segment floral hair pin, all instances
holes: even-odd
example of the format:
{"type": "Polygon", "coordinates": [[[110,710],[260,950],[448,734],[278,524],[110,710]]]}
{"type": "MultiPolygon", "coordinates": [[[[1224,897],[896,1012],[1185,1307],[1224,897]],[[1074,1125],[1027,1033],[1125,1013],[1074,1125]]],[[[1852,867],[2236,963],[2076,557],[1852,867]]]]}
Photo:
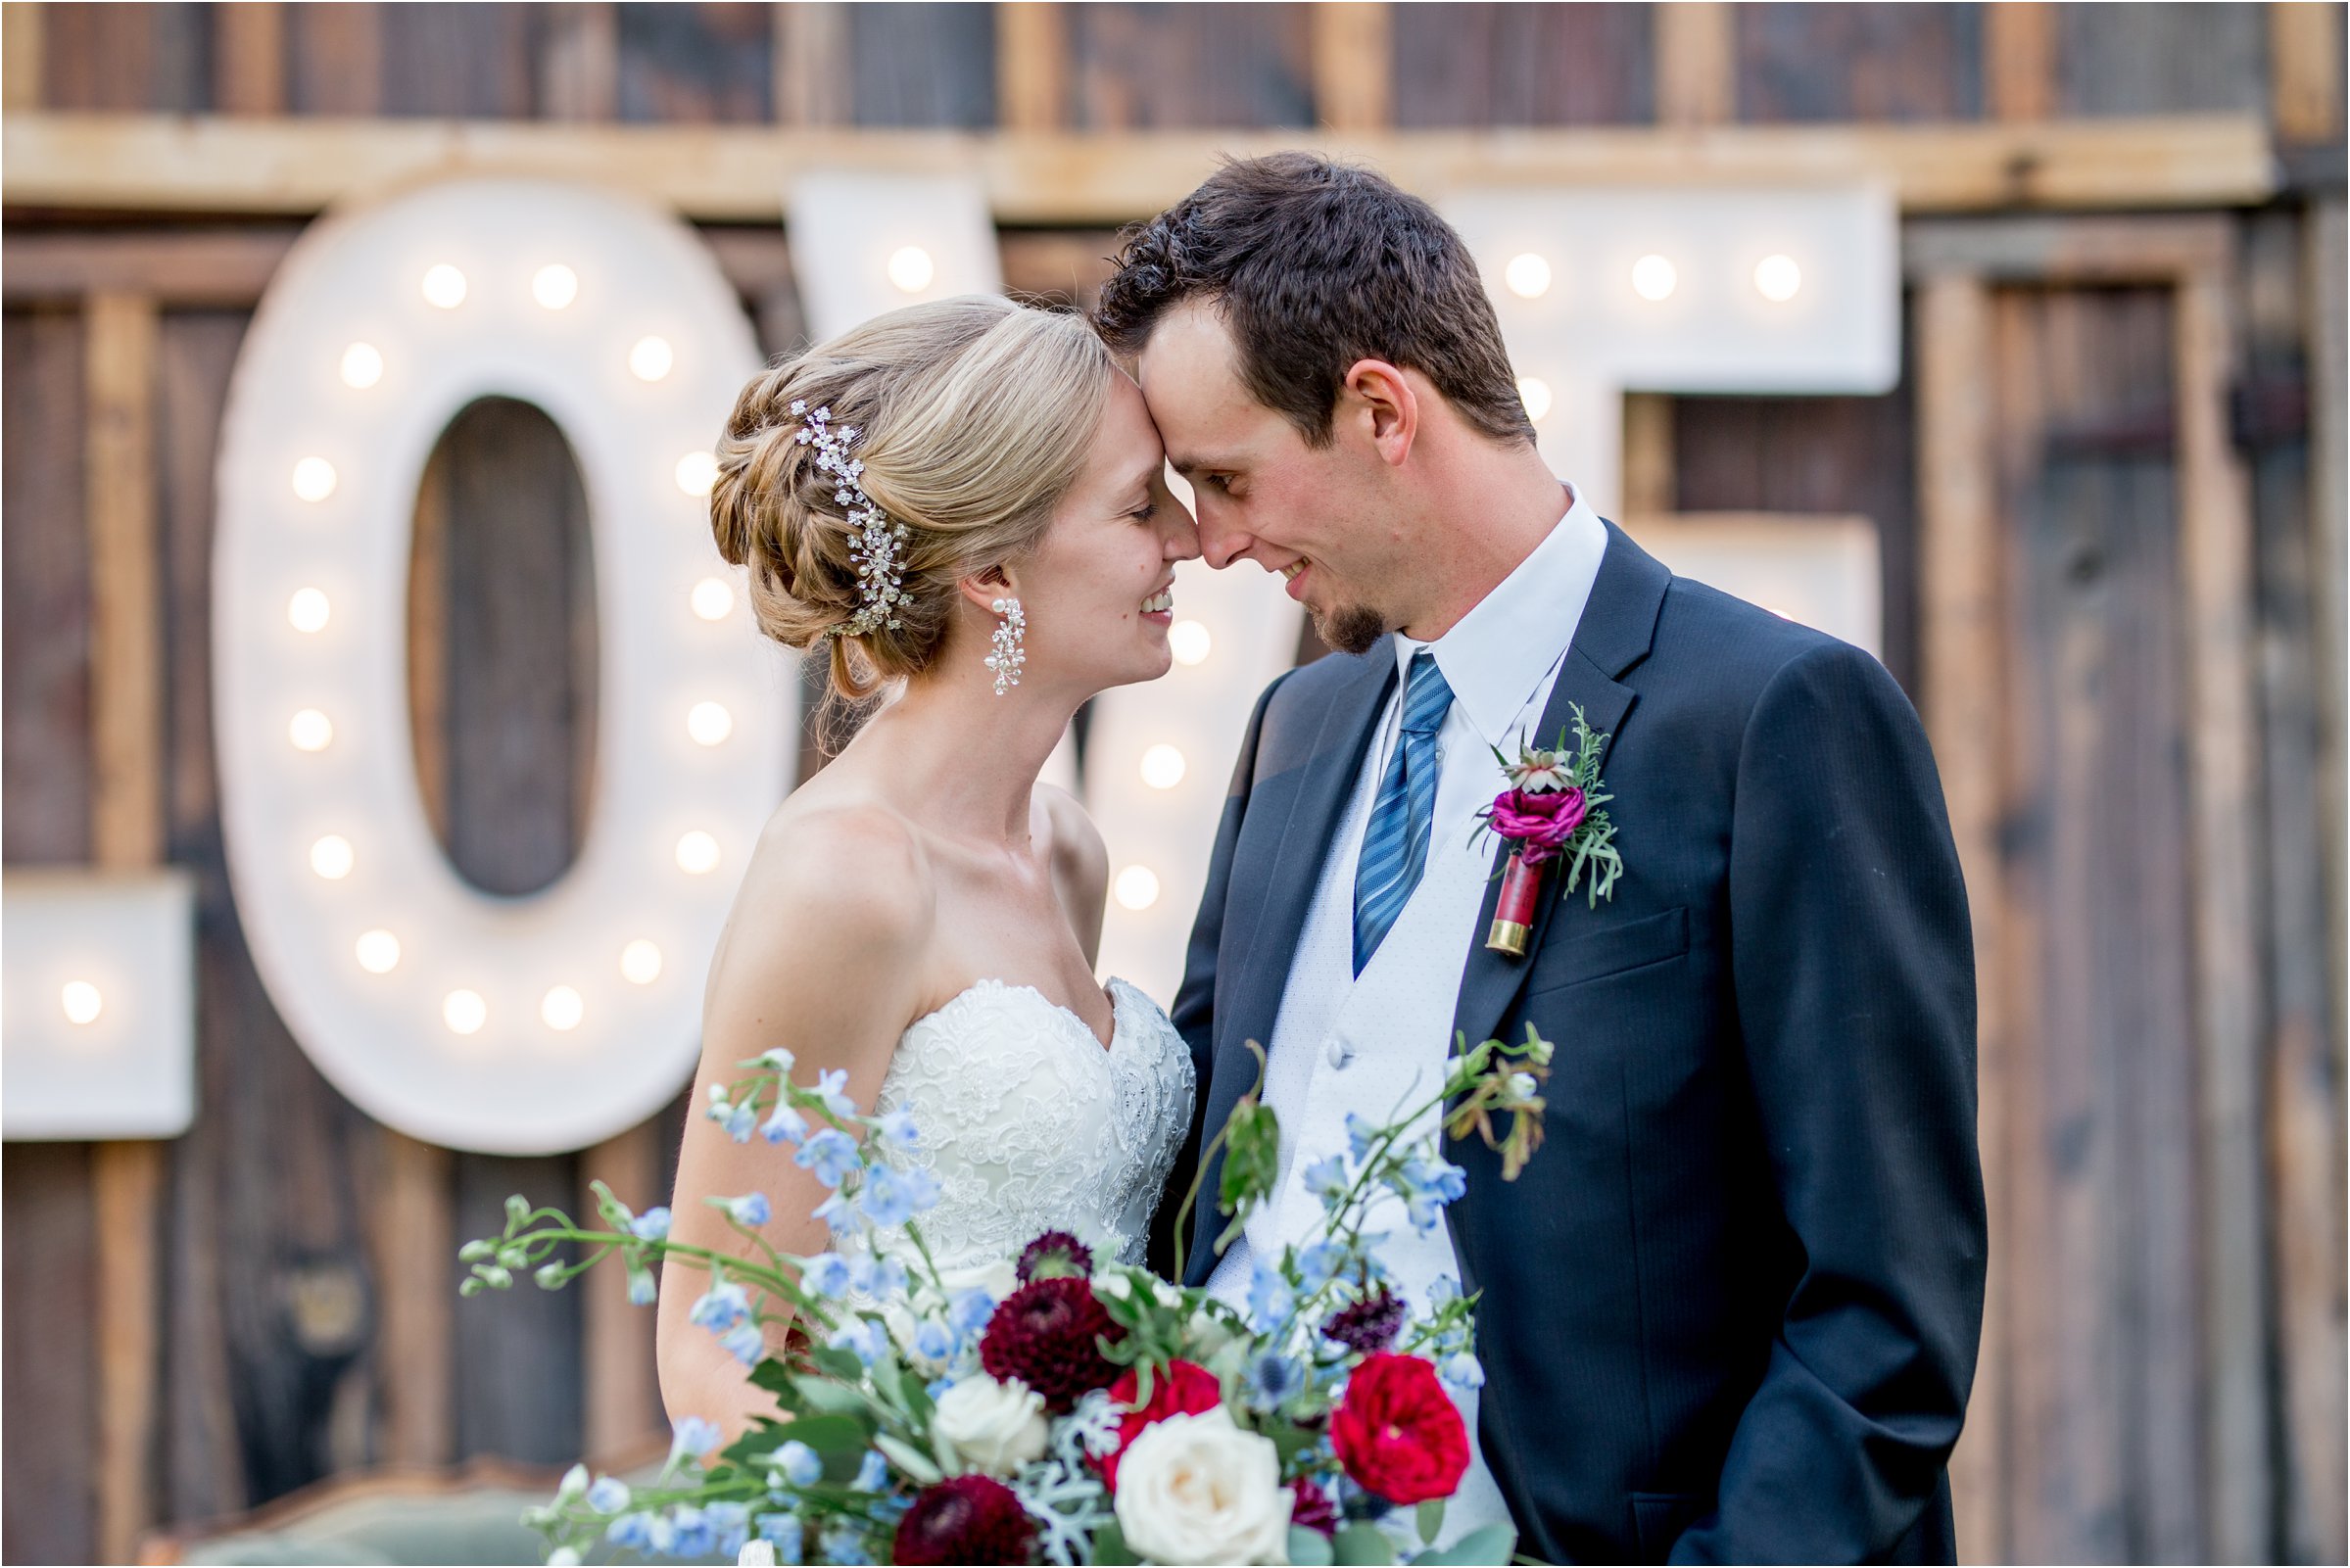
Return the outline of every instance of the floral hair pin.
{"type": "Polygon", "coordinates": [[[1593,908],[1601,897],[1609,898],[1623,868],[1620,855],[1612,843],[1614,828],[1603,806],[1609,798],[1600,775],[1600,756],[1610,736],[1590,730],[1580,706],[1572,704],[1574,746],[1570,752],[1564,733],[1555,750],[1533,749],[1522,744],[1515,763],[1495,749],[1511,785],[1478,813],[1477,835],[1489,832],[1512,846],[1485,947],[1515,957],[1525,956],[1537,908],[1542,867],[1555,858],[1568,863],[1564,891],[1572,893],[1589,874],[1587,896],[1593,908]]]}
{"type": "Polygon", "coordinates": [[[795,437],[798,444],[815,448],[817,469],[834,477],[836,502],[846,508],[847,521],[856,532],[849,550],[859,569],[860,608],[848,621],[828,631],[827,636],[855,637],[902,625],[896,607],[903,601],[901,546],[909,537],[904,525],[893,522],[861,487],[862,461],[849,456],[849,448],[860,432],[852,425],[832,428],[830,406],[809,408],[805,400],[793,400],[789,411],[804,420],[795,437]]]}

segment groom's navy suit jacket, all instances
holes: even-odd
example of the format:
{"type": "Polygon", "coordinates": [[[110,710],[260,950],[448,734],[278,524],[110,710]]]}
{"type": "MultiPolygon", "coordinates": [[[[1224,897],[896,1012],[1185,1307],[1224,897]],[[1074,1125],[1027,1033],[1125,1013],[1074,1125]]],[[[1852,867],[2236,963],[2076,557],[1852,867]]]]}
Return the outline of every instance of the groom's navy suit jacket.
{"type": "MultiPolygon", "coordinates": [[[[1603,767],[1625,871],[1610,902],[1559,897],[1554,870],[1523,960],[1484,950],[1498,880],[1480,915],[1454,1015],[1467,1040],[1522,1039],[1528,1023],[1556,1044],[1541,1149],[1514,1183],[1479,1139],[1448,1140],[1445,1153],[1467,1170],[1466,1196],[1447,1212],[1467,1289],[1480,1292],[1481,1447],[1532,1555],[1547,1561],[1955,1561],[1946,1469],[1974,1369],[1983,1301],[1987,1231],[1976,1142],[1975,1012],[1969,915],[1936,770],[1917,715],[1869,654],[1670,573],[1610,524],[1604,561],[1537,734],[1554,738],[1579,703],[1593,729],[1613,735],[1603,767]]],[[[1170,1192],[1188,1186],[1203,1128],[1218,1127],[1256,1077],[1244,1041],[1270,1041],[1304,917],[1344,805],[1396,677],[1390,646],[1327,657],[1278,679],[1257,705],[1233,778],[1175,1013],[1204,1086],[1192,1139],[1170,1192]]],[[[1188,1283],[1204,1283],[1220,1220],[1204,1199],[1187,1244],[1188,1283]]]]}

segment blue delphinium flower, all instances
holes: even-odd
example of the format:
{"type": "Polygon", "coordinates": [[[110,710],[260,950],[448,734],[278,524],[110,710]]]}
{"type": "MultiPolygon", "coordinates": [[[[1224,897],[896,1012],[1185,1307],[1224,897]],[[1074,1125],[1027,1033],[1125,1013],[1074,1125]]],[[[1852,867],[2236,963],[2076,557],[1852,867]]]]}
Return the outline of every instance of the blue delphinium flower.
{"type": "Polygon", "coordinates": [[[849,1350],[864,1365],[871,1367],[888,1349],[887,1332],[881,1325],[868,1319],[858,1318],[841,1325],[833,1332],[827,1342],[831,1348],[849,1350]]]}
{"type": "Polygon", "coordinates": [[[670,1551],[677,1556],[702,1556],[710,1554],[716,1548],[716,1534],[702,1510],[690,1505],[680,1504],[673,1509],[669,1521],[674,1532],[670,1551]]]}
{"type": "Polygon", "coordinates": [[[836,1190],[811,1212],[813,1216],[825,1224],[830,1232],[836,1236],[845,1237],[860,1232],[864,1223],[862,1213],[846,1195],[836,1190]]]}
{"type": "Polygon", "coordinates": [[[675,1423],[670,1461],[672,1465],[683,1458],[699,1459],[717,1446],[721,1435],[715,1424],[701,1417],[689,1415],[675,1423]]]}
{"type": "Polygon", "coordinates": [[[773,1462],[791,1486],[803,1489],[817,1485],[824,1475],[822,1458],[807,1445],[796,1440],[788,1440],[774,1452],[773,1462]]]}
{"type": "Polygon", "coordinates": [[[1338,1243],[1325,1239],[1311,1244],[1297,1253],[1295,1262],[1302,1284],[1309,1290],[1317,1288],[1333,1277],[1346,1262],[1346,1250],[1338,1243]]]}
{"type": "Polygon", "coordinates": [[[772,1212],[769,1201],[763,1193],[753,1192],[739,1197],[723,1200],[723,1206],[737,1224],[754,1228],[768,1222],[772,1212]]]}
{"type": "Polygon", "coordinates": [[[586,1499],[590,1507],[600,1513],[617,1514],[628,1507],[633,1494],[627,1484],[616,1477],[606,1476],[596,1480],[587,1490],[586,1499]]]}
{"type": "Polygon", "coordinates": [[[748,1506],[741,1501],[721,1500],[706,1504],[702,1510],[704,1519],[717,1537],[716,1550],[723,1555],[734,1556],[740,1552],[748,1536],[748,1506]]]}
{"type": "Polygon", "coordinates": [[[1253,1266],[1248,1298],[1250,1325],[1261,1332],[1271,1332],[1286,1319],[1294,1303],[1294,1294],[1289,1284],[1277,1269],[1260,1259],[1253,1266]]]}
{"type": "Polygon", "coordinates": [[[1405,1199],[1411,1223],[1422,1234],[1432,1231],[1440,1219],[1442,1207],[1462,1197],[1465,1190],[1465,1172],[1440,1156],[1415,1155],[1396,1170],[1389,1184],[1405,1199]]]}
{"type": "Polygon", "coordinates": [[[845,1133],[836,1128],[825,1128],[814,1133],[804,1141],[794,1159],[795,1164],[810,1170],[828,1187],[839,1187],[847,1176],[861,1167],[862,1162],[855,1142],[845,1133]]]}
{"type": "Polygon", "coordinates": [[[834,1525],[825,1532],[820,1543],[826,1562],[849,1568],[863,1568],[873,1562],[853,1526],[842,1523],[834,1525]]]}
{"type": "Polygon", "coordinates": [[[1346,1160],[1339,1155],[1333,1154],[1306,1165],[1302,1178],[1308,1191],[1322,1199],[1327,1204],[1334,1204],[1343,1199],[1351,1184],[1346,1160]]]}
{"type": "Polygon", "coordinates": [[[770,1144],[788,1141],[797,1143],[808,1137],[808,1127],[804,1117],[788,1103],[779,1102],[767,1120],[759,1128],[761,1136],[770,1144]]]}
{"type": "Polygon", "coordinates": [[[1427,1298],[1431,1307],[1440,1307],[1460,1298],[1461,1293],[1459,1281],[1455,1276],[1448,1274],[1438,1274],[1428,1287],[1427,1298]]]}
{"type": "Polygon", "coordinates": [[[929,1211],[939,1200],[938,1183],[930,1172],[919,1169],[904,1169],[879,1164],[870,1171],[858,1197],[867,1218],[877,1226],[900,1226],[916,1213],[929,1211]]]}
{"type": "Polygon", "coordinates": [[[957,1291],[950,1299],[948,1310],[949,1321],[959,1335],[966,1338],[983,1330],[993,1315],[997,1303],[987,1290],[976,1286],[957,1291]]]}
{"type": "Polygon", "coordinates": [[[852,1484],[857,1491],[879,1492],[887,1486],[888,1479],[888,1468],[885,1456],[877,1450],[869,1449],[864,1455],[852,1484]]]}
{"type": "Polygon", "coordinates": [[[799,1564],[803,1554],[803,1525],[796,1515],[781,1512],[759,1514],[755,1520],[758,1537],[774,1545],[778,1564],[799,1564]]]}
{"type": "Polygon", "coordinates": [[[621,1515],[611,1520],[605,1531],[606,1540],[617,1546],[639,1551],[650,1550],[653,1516],[645,1510],[621,1515]]]}
{"type": "Polygon", "coordinates": [[[657,1300],[657,1283],[653,1275],[647,1270],[640,1268],[631,1270],[628,1275],[628,1297],[631,1305],[639,1307],[651,1307],[657,1300]]]}
{"type": "Polygon", "coordinates": [[[861,1255],[849,1264],[849,1289],[870,1298],[894,1296],[905,1292],[909,1277],[903,1263],[894,1259],[861,1255]]]}
{"type": "Polygon", "coordinates": [[[1367,1158],[1372,1145],[1377,1141],[1383,1129],[1355,1113],[1349,1112],[1344,1122],[1352,1158],[1359,1163],[1367,1158]]]}
{"type": "Polygon", "coordinates": [[[808,1259],[801,1269],[800,1282],[804,1288],[823,1298],[837,1299],[851,1288],[852,1271],[849,1262],[838,1254],[826,1252],[808,1259]]]}
{"type": "Polygon", "coordinates": [[[664,1206],[649,1209],[630,1220],[628,1228],[633,1235],[642,1240],[654,1241],[667,1239],[672,1220],[671,1211],[664,1206]]]}
{"type": "Polygon", "coordinates": [[[1446,1358],[1439,1367],[1440,1377],[1446,1382],[1464,1390],[1479,1390],[1486,1380],[1481,1364],[1474,1355],[1466,1352],[1458,1352],[1446,1358]]]}
{"type": "Polygon", "coordinates": [[[823,1100],[827,1108],[836,1117],[846,1118],[854,1117],[857,1113],[856,1103],[844,1093],[847,1076],[846,1069],[820,1070],[815,1091],[823,1100]]]}
{"type": "Polygon", "coordinates": [[[934,1320],[926,1320],[919,1325],[914,1338],[913,1351],[918,1357],[935,1362],[944,1362],[953,1355],[957,1347],[957,1338],[948,1326],[934,1320]]]}
{"type": "Polygon", "coordinates": [[[795,1056],[788,1048],[776,1047],[763,1052],[756,1060],[756,1065],[764,1069],[789,1074],[795,1065],[795,1056]]]}
{"type": "Polygon", "coordinates": [[[884,1114],[877,1121],[876,1133],[885,1148],[901,1153],[911,1152],[919,1146],[920,1138],[915,1119],[911,1112],[903,1108],[884,1114]]]}
{"type": "Polygon", "coordinates": [[[746,1143],[756,1125],[757,1114],[755,1096],[747,1096],[740,1105],[731,1101],[724,1086],[713,1084],[710,1091],[709,1117],[720,1124],[732,1140],[738,1143],[746,1143]]]}
{"type": "Polygon", "coordinates": [[[1295,1359],[1275,1353],[1268,1353],[1252,1358],[1243,1370],[1243,1392],[1246,1402],[1254,1408],[1271,1411],[1300,1391],[1306,1381],[1303,1369],[1295,1359]]]}
{"type": "Polygon", "coordinates": [[[746,1291],[742,1285],[721,1279],[713,1282],[690,1310],[690,1322],[715,1332],[723,1332],[743,1319],[750,1310],[746,1291]]]}
{"type": "Polygon", "coordinates": [[[748,1317],[719,1335],[720,1345],[733,1356],[747,1366],[756,1364],[765,1351],[764,1335],[760,1323],[748,1317]]]}

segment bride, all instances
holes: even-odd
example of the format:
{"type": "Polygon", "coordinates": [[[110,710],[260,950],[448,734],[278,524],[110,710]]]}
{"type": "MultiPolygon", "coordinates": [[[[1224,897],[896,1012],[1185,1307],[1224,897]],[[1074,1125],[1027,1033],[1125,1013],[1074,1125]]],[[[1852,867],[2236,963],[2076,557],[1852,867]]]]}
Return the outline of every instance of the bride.
{"type": "MultiPolygon", "coordinates": [[[[1193,1064],[1161,1009],[1124,981],[1094,982],[1107,867],[1101,838],[1076,802],[1037,777],[1079,705],[1098,690],[1166,674],[1175,564],[1199,555],[1193,520],[1164,485],[1162,447],[1141,396],[1080,318],[970,296],[890,312],[763,373],[744,388],[727,424],[710,512],[721,552],[748,571],[759,629],[791,647],[821,651],[841,698],[900,688],[826,768],[785,800],[762,832],[710,968],[695,1106],[770,1047],[794,1052],[800,1080],[838,1069],[858,1104],[910,1112],[942,1196],[923,1230],[942,1268],[1003,1258],[1045,1229],[1073,1230],[1139,1262],[1149,1216],[1192,1117],[1193,1064]]],[[[780,1145],[734,1142],[711,1120],[690,1119],[676,1180],[674,1236],[692,1245],[740,1252],[743,1241],[704,1200],[761,1192],[771,1200],[764,1239],[786,1254],[813,1255],[829,1243],[813,1212],[829,1192],[780,1145]]],[[[668,1411],[715,1420],[731,1439],[773,1405],[715,1338],[688,1321],[700,1272],[673,1268],[660,1284],[657,1367],[668,1411]]]]}

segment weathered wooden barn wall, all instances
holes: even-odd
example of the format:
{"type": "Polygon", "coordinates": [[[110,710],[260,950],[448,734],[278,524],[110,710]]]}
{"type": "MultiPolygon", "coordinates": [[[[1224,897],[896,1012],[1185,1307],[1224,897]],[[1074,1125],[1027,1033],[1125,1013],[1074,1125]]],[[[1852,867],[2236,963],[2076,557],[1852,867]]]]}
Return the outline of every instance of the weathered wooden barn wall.
{"type": "MultiPolygon", "coordinates": [[[[1934,727],[1987,942],[1984,1135],[1995,1205],[1993,1308],[1959,1482],[1963,1551],[1976,1561],[2343,1558],[2342,6],[900,5],[8,5],[1,50],[8,111],[1071,131],[1919,123],[2237,112],[2269,124],[2282,173],[2274,203],[2211,215],[2202,272],[2083,268],[2105,230],[2009,232],[1996,210],[1919,232],[1904,384],[1886,399],[1640,398],[1628,422],[1627,511],[1865,513],[1884,536],[1887,660],[1934,727]],[[2209,831],[2199,559],[2213,476],[2242,491],[2248,774],[2236,972],[2214,973],[2198,834],[2209,831]],[[2252,1049],[2215,1064],[2204,1016],[2215,985],[2246,999],[2252,1049]],[[2220,401],[2184,326],[2222,329],[2220,401]],[[2253,1286],[2215,1291],[2213,1261],[2248,1246],[2253,1286]],[[2197,277],[2222,292],[2182,315],[2197,277]]],[[[92,293],[154,311],[144,360],[163,709],[154,765],[164,854],[199,876],[200,1120],[167,1149],[155,1231],[159,1343],[151,1364],[123,1364],[92,1232],[111,1156],[93,1145],[5,1147],[5,1557],[34,1563],[121,1554],[140,1529],[222,1515],[355,1467],[496,1454],[552,1462],[654,1428],[643,1320],[587,1292],[455,1301],[455,1242],[493,1227],[507,1191],[572,1204],[595,1172],[648,1199],[664,1185],[684,1107],[597,1152],[530,1162],[447,1154],[377,1127],[328,1087],[276,1020],[244,949],[223,868],[210,739],[209,576],[216,419],[246,320],[295,226],[281,217],[8,209],[0,430],[0,853],[10,865],[89,863],[99,839],[90,454],[95,404],[92,293]],[[96,1457],[125,1430],[105,1392],[143,1376],[155,1392],[126,1485],[96,1457]]],[[[411,681],[420,778],[455,865],[496,891],[544,885],[576,844],[596,701],[582,504],[562,438],[531,409],[486,403],[453,424],[419,494],[411,681]]],[[[770,353],[801,330],[780,232],[706,228],[770,353]]],[[[1082,300],[1100,274],[1105,233],[1008,230],[1004,264],[1014,286],[1082,300]]],[[[2173,214],[2104,218],[2158,250],[2173,214]]]]}

